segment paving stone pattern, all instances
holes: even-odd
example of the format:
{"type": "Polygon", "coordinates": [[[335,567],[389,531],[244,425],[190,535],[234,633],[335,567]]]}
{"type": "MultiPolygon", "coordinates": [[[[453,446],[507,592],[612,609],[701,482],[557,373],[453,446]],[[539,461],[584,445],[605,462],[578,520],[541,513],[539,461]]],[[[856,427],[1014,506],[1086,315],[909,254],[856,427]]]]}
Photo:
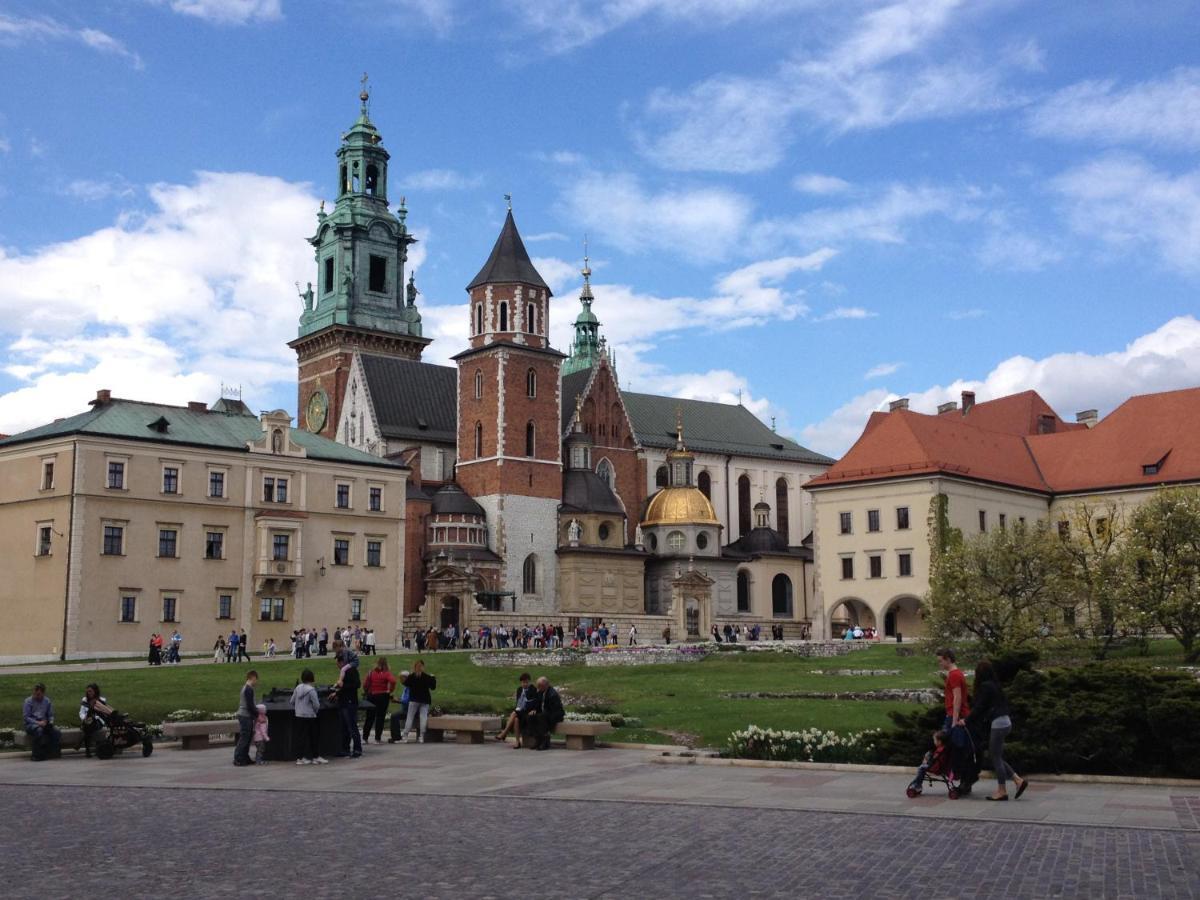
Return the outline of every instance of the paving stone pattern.
{"type": "Polygon", "coordinates": [[[1073,897],[1200,898],[1200,836],[1197,832],[918,819],[893,816],[512,798],[305,794],[293,791],[122,788],[63,786],[9,786],[0,793],[0,844],[5,860],[5,897],[76,897],[87,883],[109,896],[233,897],[238,896],[528,898],[818,897],[825,898],[1073,897]]]}

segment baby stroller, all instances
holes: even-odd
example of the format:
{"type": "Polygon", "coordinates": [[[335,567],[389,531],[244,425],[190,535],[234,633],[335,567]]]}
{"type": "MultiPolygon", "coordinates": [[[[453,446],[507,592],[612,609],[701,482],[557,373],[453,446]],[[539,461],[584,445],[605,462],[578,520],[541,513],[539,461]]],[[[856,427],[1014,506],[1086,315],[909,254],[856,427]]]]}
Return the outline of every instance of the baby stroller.
{"type": "Polygon", "coordinates": [[[963,726],[948,732],[940,732],[941,742],[935,742],[935,748],[925,755],[915,777],[906,790],[907,797],[914,798],[922,795],[924,785],[942,784],[946,787],[949,800],[955,800],[970,793],[972,785],[978,779],[979,767],[973,739],[969,731],[963,726]]]}
{"type": "Polygon", "coordinates": [[[153,743],[145,724],[135,722],[116,710],[105,713],[95,713],[96,727],[92,737],[97,757],[103,760],[111,759],[117,751],[140,745],[143,757],[149,757],[153,751],[153,743]]]}

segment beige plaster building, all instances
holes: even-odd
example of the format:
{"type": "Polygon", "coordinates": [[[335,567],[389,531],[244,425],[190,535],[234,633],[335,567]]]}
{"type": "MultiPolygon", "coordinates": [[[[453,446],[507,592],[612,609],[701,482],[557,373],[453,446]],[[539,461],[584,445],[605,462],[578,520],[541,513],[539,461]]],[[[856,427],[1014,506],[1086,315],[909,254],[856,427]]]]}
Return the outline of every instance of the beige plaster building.
{"type": "Polygon", "coordinates": [[[0,441],[0,546],[9,568],[0,592],[0,612],[10,625],[0,632],[0,661],[109,657],[143,652],[152,633],[182,633],[184,651],[210,650],[218,634],[245,628],[254,650],[270,637],[287,653],[291,630],[360,623],[375,630],[381,646],[392,645],[402,622],[406,468],[295,428],[283,410],[255,416],[238,400],[221,400],[210,409],[199,403],[179,407],[120,400],[100,390],[89,411],[0,441]]]}
{"type": "Polygon", "coordinates": [[[977,404],[972,392],[963,392],[962,404],[944,404],[935,416],[911,412],[905,400],[894,401],[887,413],[873,413],[860,439],[829,471],[806,484],[814,505],[815,589],[821,613],[814,617],[814,636],[840,637],[848,626],[876,627],[882,637],[921,635],[920,603],[929,586],[929,532],[936,499],[949,525],[966,535],[1041,519],[1066,520],[1078,504],[1110,503],[1119,508],[1137,505],[1163,485],[1200,483],[1200,388],[1132,397],[1101,421],[1093,409],[1078,414],[1076,423],[1065,422],[1032,390],[977,404]]]}

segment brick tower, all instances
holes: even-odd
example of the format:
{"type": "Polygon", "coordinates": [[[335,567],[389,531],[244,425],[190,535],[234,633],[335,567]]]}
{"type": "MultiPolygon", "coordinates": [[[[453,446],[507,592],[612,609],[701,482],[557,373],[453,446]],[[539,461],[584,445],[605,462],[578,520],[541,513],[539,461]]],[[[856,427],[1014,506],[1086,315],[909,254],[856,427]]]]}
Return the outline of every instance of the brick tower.
{"type": "Polygon", "coordinates": [[[338,152],[338,195],[333,211],[326,215],[322,202],[316,234],[308,240],[315,249],[318,278],[300,293],[304,305],[297,338],[288,344],[296,351],[299,369],[298,408],[300,425],[310,431],[335,439],[354,352],[418,359],[430,340],[422,335],[421,317],[417,309],[415,284],[404,285],[404,270],[408,246],[416,240],[406,228],[407,211],[402,197],[396,213],[390,212],[387,197],[387,165],[389,156],[368,113],[368,95],[364,80],[360,116],[343,137],[338,152]]]}
{"type": "Polygon", "coordinates": [[[549,346],[549,302],[552,293],[531,262],[516,227],[510,208],[499,236],[486,263],[469,285],[470,347],[455,357],[458,367],[458,484],[486,509],[492,547],[503,559],[502,590],[514,592],[517,612],[552,612],[556,607],[557,513],[562,487],[560,369],[564,355],[549,346]]]}

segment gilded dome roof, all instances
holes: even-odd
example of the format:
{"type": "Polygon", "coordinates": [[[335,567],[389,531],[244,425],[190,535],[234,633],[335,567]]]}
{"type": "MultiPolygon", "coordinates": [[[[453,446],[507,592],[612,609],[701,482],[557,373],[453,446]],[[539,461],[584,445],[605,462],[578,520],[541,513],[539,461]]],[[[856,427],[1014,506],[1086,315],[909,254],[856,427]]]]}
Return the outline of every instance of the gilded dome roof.
{"type": "Polygon", "coordinates": [[[642,525],[646,526],[678,524],[695,524],[720,525],[719,521],[709,500],[697,487],[665,487],[651,498],[642,525]]]}

